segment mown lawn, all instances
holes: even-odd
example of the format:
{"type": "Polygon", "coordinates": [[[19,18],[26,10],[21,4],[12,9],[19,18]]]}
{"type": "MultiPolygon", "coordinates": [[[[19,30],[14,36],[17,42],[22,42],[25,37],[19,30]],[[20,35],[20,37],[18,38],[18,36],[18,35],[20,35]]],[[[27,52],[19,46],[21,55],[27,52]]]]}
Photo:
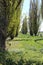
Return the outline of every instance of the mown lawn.
{"type": "Polygon", "coordinates": [[[37,36],[32,36],[34,37],[30,36],[28,35],[30,34],[22,35],[24,34],[19,34],[18,37],[17,37],[12,40],[8,40],[6,43],[6,50],[10,52],[11,56],[10,57],[14,59],[16,61],[20,60],[21,57],[25,60],[29,61],[28,60],[36,61],[39,62],[37,61],[43,62],[43,37],[37,36]]]}

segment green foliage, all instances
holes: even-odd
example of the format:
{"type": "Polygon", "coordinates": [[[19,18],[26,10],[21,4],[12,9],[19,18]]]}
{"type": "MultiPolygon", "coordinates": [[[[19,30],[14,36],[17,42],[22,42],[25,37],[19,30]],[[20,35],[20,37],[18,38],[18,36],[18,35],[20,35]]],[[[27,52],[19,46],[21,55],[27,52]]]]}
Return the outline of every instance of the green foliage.
{"type": "Polygon", "coordinates": [[[1,58],[3,57],[6,58],[6,63],[6,65],[43,65],[43,37],[37,36],[29,36],[29,34],[21,34],[21,33],[18,35],[19,36],[14,39],[9,41],[5,41],[7,42],[6,45],[7,51],[5,51],[1,52],[2,48],[0,51],[0,62],[1,62],[5,61],[5,59],[1,58]],[[21,42],[20,40],[21,38],[21,42]],[[42,40],[41,41],[41,39],[42,39],[42,40]],[[17,41],[16,42],[16,40],[17,40],[17,41]],[[36,40],[36,41],[35,42],[35,40],[36,40]],[[4,57],[5,56],[7,57],[4,57]]]}
{"type": "Polygon", "coordinates": [[[43,61],[38,60],[30,58],[28,59],[24,58],[24,56],[23,55],[19,55],[21,54],[19,53],[10,52],[10,56],[8,53],[8,57],[6,54],[6,65],[43,65],[43,61]]]}
{"type": "MultiPolygon", "coordinates": [[[[42,63],[43,63],[43,37],[40,37],[40,36],[29,36],[29,34],[21,34],[21,32],[18,37],[16,37],[15,39],[12,40],[12,41],[7,41],[7,48],[10,54],[12,55],[10,57],[14,62],[17,63],[17,65],[18,65],[18,62],[24,65],[28,65],[29,63],[30,65],[34,65],[34,64],[37,65],[37,64],[43,65],[42,63]],[[40,39],[42,39],[41,41],[40,39]],[[36,42],[35,40],[37,40],[36,42]],[[9,44],[11,44],[11,46],[9,44]],[[20,36],[20,35],[22,35],[20,36]],[[22,39],[20,40],[20,39],[22,39]],[[20,62],[20,61],[22,61],[20,62]],[[29,36],[29,37],[28,37],[29,36]],[[22,62],[22,63],[21,63],[22,62]]],[[[7,56],[8,57],[8,56],[7,56]]]]}
{"type": "Polygon", "coordinates": [[[0,48],[0,63],[3,63],[3,60],[5,62],[4,58],[5,60],[5,57],[4,52],[6,51],[4,51],[0,48]]]}
{"type": "Polygon", "coordinates": [[[16,63],[14,63],[12,59],[8,58],[6,61],[6,65],[16,65],[16,63]]]}
{"type": "Polygon", "coordinates": [[[22,28],[21,32],[24,34],[28,33],[27,32],[27,18],[25,17],[23,21],[22,28]]]}
{"type": "MultiPolygon", "coordinates": [[[[10,13],[9,18],[9,24],[7,29],[8,31],[7,32],[11,38],[12,34],[14,38],[17,34],[18,34],[20,21],[21,9],[21,5],[18,5],[20,6],[16,9],[18,10],[15,10],[16,4],[17,6],[17,2],[16,0],[14,5],[13,6],[13,10],[11,6],[13,5],[11,4],[10,8],[11,7],[10,11],[13,13],[10,13]],[[11,16],[10,17],[10,15],[11,15],[11,16]]],[[[11,2],[12,2],[12,1],[11,0],[11,2]]]]}
{"type": "MultiPolygon", "coordinates": [[[[20,19],[19,21],[20,17],[21,13],[20,15],[21,11],[20,8],[21,10],[21,4],[22,0],[0,0],[0,46],[3,50],[4,52],[5,48],[5,42],[7,37],[10,36],[12,40],[16,34],[16,32],[18,25],[20,21],[20,19]],[[17,15],[17,13],[18,13],[18,14],[17,15]]],[[[5,57],[4,56],[0,54],[0,58],[5,60],[5,57]]],[[[1,64],[5,65],[7,64],[2,64],[5,62],[2,60],[3,63],[1,64]]],[[[17,32],[18,32],[18,31],[17,30],[17,32]]]]}
{"type": "MultiPolygon", "coordinates": [[[[0,1],[0,10],[2,11],[0,12],[0,20],[1,22],[0,22],[0,30],[2,33],[4,37],[8,37],[9,35],[12,34],[13,32],[12,32],[12,29],[13,29],[13,31],[16,29],[17,30],[17,28],[16,27],[18,27],[18,25],[20,21],[20,15],[21,15],[21,2],[22,2],[22,0],[4,0],[4,1],[2,0],[2,1],[0,1]],[[14,29],[15,28],[15,29],[14,29]],[[6,35],[5,35],[6,34],[6,35]]],[[[16,32],[14,33],[15,36],[16,32]]]]}

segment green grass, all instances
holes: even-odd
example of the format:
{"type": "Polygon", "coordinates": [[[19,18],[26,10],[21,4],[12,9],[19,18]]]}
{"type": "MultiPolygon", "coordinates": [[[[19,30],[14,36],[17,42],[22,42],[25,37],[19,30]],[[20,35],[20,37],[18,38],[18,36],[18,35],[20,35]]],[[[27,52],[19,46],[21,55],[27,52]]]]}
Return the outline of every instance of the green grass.
{"type": "Polygon", "coordinates": [[[33,37],[28,34],[24,35],[20,33],[18,36],[19,37],[14,38],[12,41],[7,41],[6,44],[6,49],[11,53],[11,57],[16,59],[15,60],[15,61],[19,60],[21,57],[25,60],[30,60],[39,61],[43,62],[43,40],[34,41],[37,39],[42,39],[43,37],[35,36],[33,36],[33,37]],[[14,56],[12,56],[13,53],[14,56]]]}

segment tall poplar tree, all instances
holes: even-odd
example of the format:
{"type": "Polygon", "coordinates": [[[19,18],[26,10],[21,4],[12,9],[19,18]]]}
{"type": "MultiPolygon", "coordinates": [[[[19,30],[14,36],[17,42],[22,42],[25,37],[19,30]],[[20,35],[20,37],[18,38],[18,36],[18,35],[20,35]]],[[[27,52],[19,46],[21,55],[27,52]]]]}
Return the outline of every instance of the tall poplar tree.
{"type": "Polygon", "coordinates": [[[16,10],[17,12],[18,7],[21,7],[21,5],[20,5],[22,1],[23,0],[0,0],[0,50],[2,54],[3,52],[3,56],[1,53],[0,58],[1,59],[4,59],[2,61],[0,60],[0,63],[2,63],[2,65],[6,65],[4,61],[5,61],[5,53],[4,55],[5,47],[5,42],[7,37],[11,34],[12,34],[12,30],[13,31],[15,26],[17,23],[17,22],[16,20],[14,24],[13,16],[15,20],[15,17],[14,17],[16,10]],[[9,24],[13,24],[12,25],[10,28],[9,24]],[[16,23],[16,24],[15,25],[15,23],[16,23]]]}
{"type": "Polygon", "coordinates": [[[30,27],[30,32],[31,30],[30,34],[34,35],[33,34],[36,36],[39,29],[40,24],[39,19],[40,21],[40,14],[38,10],[38,0],[32,0],[34,1],[31,0],[32,5],[31,3],[30,7],[31,5],[30,11],[31,9],[30,14],[30,23],[29,21],[30,25],[29,23],[30,27]]]}

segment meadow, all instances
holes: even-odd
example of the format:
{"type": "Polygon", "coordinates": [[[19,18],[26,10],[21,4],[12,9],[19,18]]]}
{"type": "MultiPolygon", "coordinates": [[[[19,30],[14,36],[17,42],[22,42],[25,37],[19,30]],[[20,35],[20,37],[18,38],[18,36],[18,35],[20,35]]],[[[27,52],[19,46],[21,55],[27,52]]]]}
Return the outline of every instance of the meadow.
{"type": "MultiPolygon", "coordinates": [[[[8,62],[7,63],[9,63],[9,60],[11,60],[12,59],[15,62],[15,64],[12,64],[12,65],[43,65],[43,37],[42,36],[30,36],[29,34],[21,34],[21,33],[19,33],[18,37],[15,37],[13,40],[8,40],[6,41],[6,50],[9,52],[9,55],[7,55],[7,57],[6,56],[8,62]]],[[[11,65],[9,64],[9,65],[11,65]]],[[[8,64],[7,64],[8,65],[8,64]]]]}

